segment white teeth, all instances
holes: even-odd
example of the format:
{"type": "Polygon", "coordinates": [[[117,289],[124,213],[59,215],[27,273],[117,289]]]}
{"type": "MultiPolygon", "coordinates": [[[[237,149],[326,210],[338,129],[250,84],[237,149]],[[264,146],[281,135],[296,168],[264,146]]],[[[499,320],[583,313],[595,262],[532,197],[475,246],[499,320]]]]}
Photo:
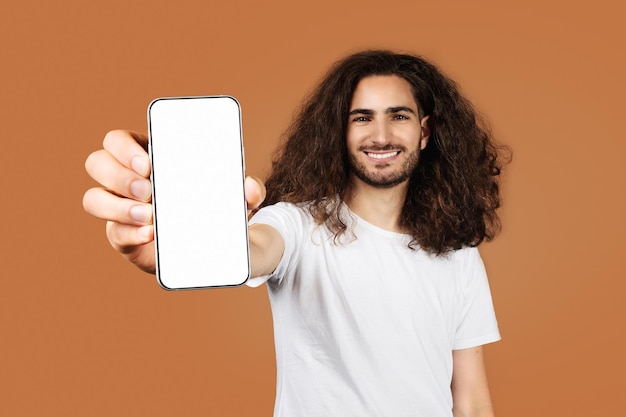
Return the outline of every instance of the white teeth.
{"type": "Polygon", "coordinates": [[[391,157],[396,155],[400,152],[396,151],[392,151],[394,152],[390,152],[382,154],[370,153],[365,153],[370,157],[376,159],[383,159],[391,157]]]}

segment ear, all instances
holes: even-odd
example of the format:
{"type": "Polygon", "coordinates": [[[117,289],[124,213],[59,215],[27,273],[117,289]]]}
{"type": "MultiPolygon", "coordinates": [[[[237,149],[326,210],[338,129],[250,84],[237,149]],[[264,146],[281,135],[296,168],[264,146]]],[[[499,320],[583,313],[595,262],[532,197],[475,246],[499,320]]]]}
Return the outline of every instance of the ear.
{"type": "Polygon", "coordinates": [[[430,127],[428,122],[429,116],[425,116],[420,120],[421,130],[420,149],[423,150],[426,146],[428,142],[430,135],[431,132],[430,127]]]}

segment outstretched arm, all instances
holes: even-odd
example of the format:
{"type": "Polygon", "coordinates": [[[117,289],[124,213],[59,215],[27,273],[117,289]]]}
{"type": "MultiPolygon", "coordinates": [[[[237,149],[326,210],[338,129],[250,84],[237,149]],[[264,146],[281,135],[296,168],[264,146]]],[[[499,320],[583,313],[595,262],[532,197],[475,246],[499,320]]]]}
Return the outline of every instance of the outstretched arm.
{"type": "Polygon", "coordinates": [[[451,387],[453,398],[453,415],[456,417],[493,417],[494,415],[489,392],[486,373],[484,363],[482,346],[477,347],[453,351],[453,374],[451,387]]]}
{"type": "MultiPolygon", "coordinates": [[[[94,152],[88,156],[85,165],[88,174],[101,185],[87,190],[83,198],[83,207],[89,214],[107,221],[106,234],[111,246],[139,268],[150,273],[155,273],[154,237],[151,200],[150,162],[147,150],[148,138],[144,135],[122,130],[108,132],[103,141],[103,149],[94,152]]],[[[284,245],[282,238],[276,230],[266,225],[250,226],[249,235],[252,276],[265,275],[272,272],[278,264],[283,253],[284,245]]],[[[245,193],[249,210],[258,207],[265,197],[265,188],[262,181],[248,177],[245,182],[245,193]]]]}

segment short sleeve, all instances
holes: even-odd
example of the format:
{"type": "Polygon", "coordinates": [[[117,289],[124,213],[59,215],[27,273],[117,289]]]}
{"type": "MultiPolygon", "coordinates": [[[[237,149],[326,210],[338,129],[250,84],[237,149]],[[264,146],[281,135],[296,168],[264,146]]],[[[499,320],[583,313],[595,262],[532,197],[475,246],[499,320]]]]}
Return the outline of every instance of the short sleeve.
{"type": "Polygon", "coordinates": [[[260,209],[250,220],[249,224],[265,224],[270,226],[277,230],[281,235],[283,239],[285,247],[282,258],[274,271],[269,275],[249,279],[246,284],[251,287],[257,287],[269,280],[279,284],[284,276],[286,271],[293,265],[299,256],[299,247],[298,242],[302,241],[305,217],[301,208],[289,203],[279,203],[260,209]]]}
{"type": "Polygon", "coordinates": [[[454,350],[469,348],[497,341],[501,339],[494,309],[488,280],[484,265],[477,248],[467,248],[462,250],[464,255],[460,266],[464,287],[461,293],[460,307],[458,311],[456,332],[453,346],[454,350]]]}

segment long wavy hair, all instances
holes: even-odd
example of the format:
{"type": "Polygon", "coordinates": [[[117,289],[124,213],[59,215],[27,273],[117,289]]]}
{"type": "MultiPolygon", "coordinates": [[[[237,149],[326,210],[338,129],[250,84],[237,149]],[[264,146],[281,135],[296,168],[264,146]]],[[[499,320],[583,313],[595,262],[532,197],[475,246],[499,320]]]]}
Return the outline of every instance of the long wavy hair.
{"type": "Polygon", "coordinates": [[[373,50],[356,53],[335,64],[305,102],[283,136],[283,143],[274,156],[271,173],[266,182],[267,194],[263,207],[279,202],[304,203],[318,224],[325,224],[338,237],[346,232],[347,224],[341,215],[341,208],[349,180],[350,169],[347,152],[346,135],[351,99],[359,81],[365,77],[377,75],[396,75],[408,81],[417,104],[420,119],[429,115],[430,138],[409,181],[408,191],[400,218],[400,226],[413,236],[409,247],[417,246],[438,255],[493,239],[500,230],[500,222],[496,210],[500,205],[499,178],[502,168],[510,158],[510,149],[496,143],[485,120],[478,115],[470,101],[461,95],[456,83],[443,74],[437,67],[419,56],[373,50]]]}

